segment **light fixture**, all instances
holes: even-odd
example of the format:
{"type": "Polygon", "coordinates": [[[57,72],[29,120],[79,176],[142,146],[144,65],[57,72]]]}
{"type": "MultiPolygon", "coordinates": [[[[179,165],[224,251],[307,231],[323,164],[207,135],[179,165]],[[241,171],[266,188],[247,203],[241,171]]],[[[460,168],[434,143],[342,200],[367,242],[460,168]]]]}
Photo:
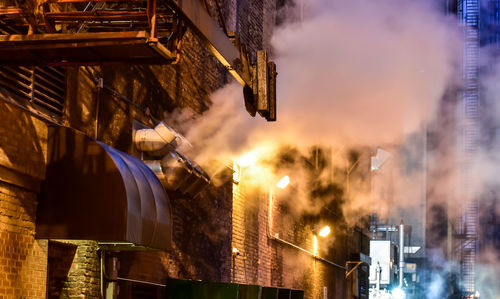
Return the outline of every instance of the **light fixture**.
{"type": "Polygon", "coordinates": [[[327,237],[330,234],[331,230],[329,226],[327,225],[321,229],[318,233],[319,236],[325,238],[323,237],[327,237]]]}
{"type": "Polygon", "coordinates": [[[240,255],[240,251],[235,247],[233,247],[232,250],[232,254],[233,256],[237,256],[240,255]]]}
{"type": "Polygon", "coordinates": [[[281,189],[285,189],[289,184],[290,182],[290,178],[288,176],[284,176],[276,185],[277,187],[281,189]]]}
{"type": "Polygon", "coordinates": [[[392,297],[395,299],[404,299],[406,298],[406,294],[405,293],[402,289],[398,287],[398,288],[393,289],[391,293],[392,293],[392,297]]]}
{"type": "Polygon", "coordinates": [[[253,153],[248,153],[244,155],[237,159],[236,163],[242,167],[247,167],[257,162],[257,156],[253,153]]]}

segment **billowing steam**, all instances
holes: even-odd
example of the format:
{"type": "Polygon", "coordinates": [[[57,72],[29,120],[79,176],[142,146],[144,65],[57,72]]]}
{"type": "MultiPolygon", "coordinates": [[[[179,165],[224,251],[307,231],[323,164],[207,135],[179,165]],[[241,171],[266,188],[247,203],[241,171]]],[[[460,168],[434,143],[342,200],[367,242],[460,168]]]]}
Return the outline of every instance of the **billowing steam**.
{"type": "MultiPolygon", "coordinates": [[[[305,3],[301,19],[285,22],[285,26],[276,29],[272,41],[273,55],[278,67],[278,122],[266,123],[261,118],[253,119],[244,111],[241,87],[235,83],[229,85],[213,94],[211,108],[200,117],[195,117],[190,121],[184,121],[186,136],[194,146],[192,153],[200,163],[221,157],[237,159],[244,154],[252,152],[259,156],[259,161],[272,159],[284,143],[296,148],[305,155],[310,148],[317,145],[332,149],[333,163],[338,167],[348,168],[354,163],[343,155],[351,148],[372,147],[383,145],[396,145],[402,142],[407,134],[420,130],[423,123],[432,120],[436,113],[438,103],[457,70],[456,55],[460,45],[456,27],[453,22],[424,1],[402,1],[398,0],[370,1],[318,1],[305,3]]],[[[357,197],[360,201],[350,200],[349,204],[355,208],[365,206],[369,197],[361,191],[357,197]]],[[[263,179],[260,183],[269,182],[269,177],[260,175],[263,179]]],[[[269,172],[275,172],[271,167],[267,167],[269,172]]]]}
{"type": "MultiPolygon", "coordinates": [[[[201,116],[182,112],[182,129],[194,147],[189,155],[202,165],[217,159],[237,160],[244,156],[256,162],[246,168],[248,184],[268,188],[288,171],[294,174],[290,182],[310,182],[294,186],[295,197],[292,212],[316,213],[329,202],[322,199],[314,201],[318,206],[303,198],[311,194],[306,188],[311,187],[310,167],[317,169],[315,185],[319,191],[326,190],[344,198],[342,211],[351,223],[372,210],[373,191],[360,188],[353,176],[350,190],[344,190],[352,167],[368,167],[356,165],[359,157],[349,157],[352,149],[398,148],[411,137],[425,132],[426,124],[432,121],[438,112],[440,102],[449,86],[459,86],[459,52],[462,46],[456,18],[446,16],[429,1],[389,0],[315,0],[287,10],[290,15],[297,16],[275,29],[271,44],[273,57],[278,67],[278,122],[270,123],[249,117],[244,109],[241,85],[231,83],[213,94],[211,108],[201,116]],[[331,169],[318,167],[318,155],[310,154],[320,147],[331,169]],[[329,180],[343,187],[335,192],[336,185],[327,184],[329,180]],[[341,169],[340,179],[336,169],[341,169]]],[[[500,113],[498,67],[489,80],[485,81],[487,98],[492,108],[489,113],[492,136],[487,148],[482,150],[473,169],[477,194],[481,193],[485,186],[498,186],[497,173],[500,123],[497,118],[500,113]]],[[[386,180],[391,186],[392,202],[380,201],[378,212],[387,217],[388,212],[410,207],[417,202],[422,183],[419,179],[425,169],[421,165],[403,176],[379,174],[379,180],[386,180]]],[[[448,169],[448,157],[445,153],[439,160],[427,162],[442,164],[435,186],[427,186],[445,204],[451,190],[456,189],[455,171],[448,169]]],[[[428,289],[429,298],[442,298],[449,269],[443,259],[443,272],[434,274],[428,289]]],[[[498,269],[489,267],[480,278],[482,286],[488,285],[492,277],[498,277],[498,269]]],[[[401,171],[406,160],[394,155],[388,167],[401,171]]],[[[484,287],[487,298],[498,298],[498,290],[484,287]]],[[[491,262],[498,265],[496,256],[491,262]]]]}

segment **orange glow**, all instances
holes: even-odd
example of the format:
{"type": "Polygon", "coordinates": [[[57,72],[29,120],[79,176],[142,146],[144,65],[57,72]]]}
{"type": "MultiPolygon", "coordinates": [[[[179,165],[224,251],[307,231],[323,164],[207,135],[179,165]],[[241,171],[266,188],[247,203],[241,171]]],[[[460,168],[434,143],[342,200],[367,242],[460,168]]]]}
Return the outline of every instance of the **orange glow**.
{"type": "Polygon", "coordinates": [[[318,240],[316,236],[314,234],[313,239],[313,253],[314,255],[318,255],[319,251],[319,249],[318,240]]]}
{"type": "Polygon", "coordinates": [[[244,155],[237,159],[237,161],[236,161],[240,166],[245,167],[255,164],[257,161],[257,156],[253,153],[248,153],[244,155]]]}

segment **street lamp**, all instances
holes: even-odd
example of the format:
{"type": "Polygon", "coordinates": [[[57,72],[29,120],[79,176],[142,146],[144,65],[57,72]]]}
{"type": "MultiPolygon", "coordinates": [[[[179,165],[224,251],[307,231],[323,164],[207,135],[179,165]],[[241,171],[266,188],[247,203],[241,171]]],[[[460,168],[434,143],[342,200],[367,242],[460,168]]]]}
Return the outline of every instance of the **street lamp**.
{"type": "Polygon", "coordinates": [[[285,189],[289,184],[290,182],[290,180],[289,176],[284,176],[276,185],[277,187],[281,189],[285,189]]]}
{"type": "Polygon", "coordinates": [[[326,237],[330,234],[331,230],[329,226],[328,225],[324,226],[318,233],[318,236],[325,238],[326,237]]]}

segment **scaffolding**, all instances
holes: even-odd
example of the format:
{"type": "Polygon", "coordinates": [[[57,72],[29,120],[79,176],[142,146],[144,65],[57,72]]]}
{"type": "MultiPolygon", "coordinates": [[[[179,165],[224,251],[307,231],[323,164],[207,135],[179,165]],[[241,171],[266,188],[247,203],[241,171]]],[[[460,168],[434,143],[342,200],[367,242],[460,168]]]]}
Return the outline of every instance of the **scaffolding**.
{"type": "Polygon", "coordinates": [[[464,36],[464,42],[462,52],[462,78],[464,86],[459,95],[459,111],[458,116],[459,144],[460,186],[459,195],[461,199],[460,215],[455,223],[456,227],[455,245],[455,257],[458,261],[461,280],[462,298],[473,298],[475,291],[475,273],[478,245],[478,201],[474,192],[474,184],[471,169],[479,147],[480,131],[480,121],[479,116],[480,96],[478,80],[479,66],[479,18],[480,4],[478,0],[460,0],[458,4],[458,13],[464,36]]]}

